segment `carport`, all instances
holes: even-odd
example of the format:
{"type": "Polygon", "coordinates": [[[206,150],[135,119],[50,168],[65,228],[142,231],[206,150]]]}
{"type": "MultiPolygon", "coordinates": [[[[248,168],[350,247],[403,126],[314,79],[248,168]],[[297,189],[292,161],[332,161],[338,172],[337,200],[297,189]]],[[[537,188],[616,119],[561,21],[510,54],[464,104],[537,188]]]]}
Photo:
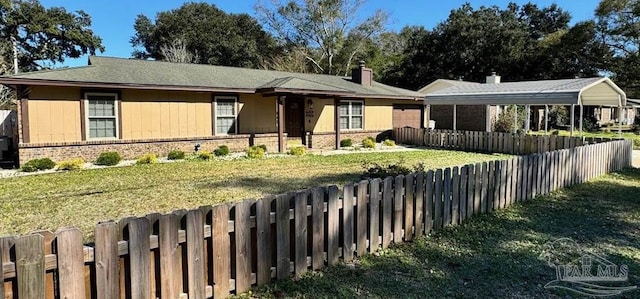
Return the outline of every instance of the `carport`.
{"type": "MultiPolygon", "coordinates": [[[[456,105],[524,105],[526,110],[525,132],[530,130],[530,105],[545,106],[545,134],[548,130],[548,119],[549,105],[556,105],[571,106],[570,120],[571,124],[571,136],[574,136],[575,111],[574,107],[579,105],[579,131],[582,136],[582,123],[584,106],[602,106],[623,108],[627,103],[626,95],[610,78],[599,77],[595,78],[585,78],[497,83],[477,84],[468,84],[453,86],[430,93],[425,96],[425,106],[434,105],[453,105],[453,129],[456,130],[456,105]]],[[[618,109],[619,134],[621,134],[622,109],[618,109]]],[[[517,112],[514,116],[514,122],[517,123],[517,112]]]]}

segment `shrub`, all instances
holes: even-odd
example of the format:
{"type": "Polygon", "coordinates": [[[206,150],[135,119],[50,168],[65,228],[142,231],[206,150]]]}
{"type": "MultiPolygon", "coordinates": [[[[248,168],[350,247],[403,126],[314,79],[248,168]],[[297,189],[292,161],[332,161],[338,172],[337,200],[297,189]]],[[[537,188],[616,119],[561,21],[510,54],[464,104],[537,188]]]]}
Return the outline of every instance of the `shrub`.
{"type": "Polygon", "coordinates": [[[75,170],[83,169],[85,161],[81,158],[78,158],[69,160],[59,162],[57,166],[58,170],[69,170],[67,171],[75,170]]]}
{"type": "Polygon", "coordinates": [[[253,159],[260,159],[264,157],[265,151],[263,147],[257,146],[251,146],[253,147],[249,147],[246,152],[248,158],[253,159]]]}
{"type": "Polygon", "coordinates": [[[383,145],[393,147],[391,146],[396,146],[396,144],[394,140],[387,139],[383,141],[383,145]]]}
{"type": "Polygon", "coordinates": [[[598,131],[599,128],[597,124],[597,119],[593,116],[585,116],[582,121],[583,129],[584,131],[589,132],[593,132],[598,131]]]}
{"type": "Polygon", "coordinates": [[[408,174],[412,172],[417,172],[424,171],[424,164],[420,163],[417,164],[412,167],[406,166],[403,159],[401,159],[395,164],[389,163],[391,164],[382,165],[377,163],[373,163],[363,162],[362,166],[366,169],[362,177],[363,179],[380,178],[385,178],[391,176],[404,175],[408,174]]]}
{"type": "Polygon", "coordinates": [[[290,150],[289,154],[296,156],[301,156],[306,154],[306,148],[304,147],[295,147],[290,150]]]}
{"type": "Polygon", "coordinates": [[[179,150],[173,150],[169,152],[167,158],[170,160],[180,160],[185,158],[185,154],[183,151],[179,150]]]}
{"type": "Polygon", "coordinates": [[[372,137],[366,137],[362,142],[362,146],[365,148],[375,148],[376,143],[374,138],[372,137]]]}
{"type": "Polygon", "coordinates": [[[633,146],[634,150],[640,149],[640,139],[638,139],[634,138],[633,141],[633,146]]]}
{"type": "Polygon", "coordinates": [[[209,161],[209,160],[213,159],[213,153],[209,151],[201,151],[197,153],[198,159],[205,161],[209,161]]]}
{"type": "Polygon", "coordinates": [[[157,163],[158,159],[156,154],[152,153],[148,153],[139,157],[136,162],[137,165],[146,164],[153,164],[157,163]]]}
{"type": "Polygon", "coordinates": [[[344,139],[340,141],[340,147],[351,147],[353,144],[352,139],[344,139]]]}
{"type": "Polygon", "coordinates": [[[267,150],[267,146],[264,144],[260,145],[257,146],[262,149],[263,149],[263,150],[266,154],[267,150]]]}
{"type": "Polygon", "coordinates": [[[215,156],[226,156],[230,154],[230,152],[229,147],[225,145],[221,145],[216,149],[214,151],[215,156]]]}
{"type": "Polygon", "coordinates": [[[552,128],[559,128],[564,126],[569,125],[570,121],[569,112],[567,108],[567,107],[559,105],[553,105],[549,111],[549,123],[552,128]]]}
{"type": "Polygon", "coordinates": [[[558,136],[559,135],[559,131],[557,130],[555,130],[551,132],[551,136],[552,135],[558,136]]]}
{"type": "Polygon", "coordinates": [[[524,122],[526,118],[526,113],[525,109],[520,109],[520,107],[514,106],[506,106],[498,116],[493,126],[495,132],[504,132],[511,133],[515,131],[517,132],[522,130],[524,122]],[[517,114],[517,123],[514,123],[514,114],[517,114]]]}
{"type": "Polygon", "coordinates": [[[34,172],[39,170],[43,170],[52,169],[56,166],[55,162],[48,158],[42,158],[40,159],[34,159],[29,161],[22,166],[22,171],[27,172],[34,172]]]}
{"type": "Polygon", "coordinates": [[[119,153],[117,152],[102,152],[98,158],[95,163],[97,165],[101,165],[110,166],[117,165],[122,159],[119,153]]]}

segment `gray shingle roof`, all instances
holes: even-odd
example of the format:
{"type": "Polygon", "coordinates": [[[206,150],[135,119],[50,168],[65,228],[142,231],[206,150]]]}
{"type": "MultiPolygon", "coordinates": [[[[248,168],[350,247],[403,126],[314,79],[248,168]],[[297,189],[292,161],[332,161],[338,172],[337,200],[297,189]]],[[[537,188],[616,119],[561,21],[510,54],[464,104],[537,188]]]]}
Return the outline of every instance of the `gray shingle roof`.
{"type": "Polygon", "coordinates": [[[206,65],[173,63],[166,62],[92,56],[88,66],[32,72],[0,77],[0,83],[9,85],[21,80],[28,81],[34,84],[40,81],[54,82],[60,85],[64,83],[93,83],[129,86],[133,88],[141,86],[148,88],[172,87],[177,90],[181,87],[216,90],[221,89],[242,92],[254,92],[259,89],[276,88],[298,90],[309,90],[331,94],[346,94],[361,97],[422,98],[423,96],[413,91],[393,87],[376,82],[369,86],[365,86],[352,82],[350,78],[327,75],[294,73],[286,72],[206,65]]]}
{"type": "Polygon", "coordinates": [[[427,95],[428,96],[448,95],[483,94],[510,93],[529,93],[533,92],[544,93],[569,92],[577,92],[586,87],[602,79],[598,77],[596,78],[586,78],[572,79],[550,80],[509,82],[494,84],[457,84],[454,86],[436,91],[427,95]]]}

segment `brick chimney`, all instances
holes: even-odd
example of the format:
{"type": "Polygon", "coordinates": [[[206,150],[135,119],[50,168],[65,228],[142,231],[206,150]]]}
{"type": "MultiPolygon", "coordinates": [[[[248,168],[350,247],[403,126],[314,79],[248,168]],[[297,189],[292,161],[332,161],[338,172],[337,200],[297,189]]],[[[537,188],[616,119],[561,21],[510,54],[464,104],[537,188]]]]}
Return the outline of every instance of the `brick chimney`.
{"type": "Polygon", "coordinates": [[[501,82],[501,76],[496,75],[496,72],[492,72],[491,76],[487,76],[486,79],[486,84],[497,84],[501,82]]]}
{"type": "Polygon", "coordinates": [[[364,61],[360,61],[359,67],[357,68],[352,69],[352,81],[356,83],[360,84],[364,86],[371,86],[373,77],[373,70],[365,67],[365,63],[364,61]]]}

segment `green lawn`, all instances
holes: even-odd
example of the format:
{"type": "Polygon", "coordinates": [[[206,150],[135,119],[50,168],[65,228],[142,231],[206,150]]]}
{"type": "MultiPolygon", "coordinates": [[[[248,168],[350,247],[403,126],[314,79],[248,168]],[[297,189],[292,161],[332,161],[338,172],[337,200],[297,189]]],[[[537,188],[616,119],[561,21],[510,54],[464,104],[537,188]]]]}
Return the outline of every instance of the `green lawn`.
{"type": "Polygon", "coordinates": [[[187,209],[221,202],[263,197],[267,195],[331,184],[339,185],[357,181],[364,170],[362,162],[396,163],[402,158],[408,166],[421,162],[429,169],[495,159],[505,156],[434,150],[421,150],[408,152],[355,153],[346,155],[287,157],[259,160],[244,160],[201,162],[184,162],[76,171],[11,178],[0,180],[0,235],[21,234],[40,229],[55,230],[60,227],[75,226],[82,230],[86,241],[92,240],[94,225],[101,220],[116,220],[127,216],[142,215],[155,212],[163,213],[178,209],[187,209]]]}
{"type": "MultiPolygon", "coordinates": [[[[629,285],[640,286],[640,169],[631,169],[601,177],[589,183],[571,187],[495,213],[483,215],[456,227],[449,227],[433,236],[397,246],[375,255],[366,255],[354,264],[333,267],[322,272],[310,273],[298,281],[283,281],[254,291],[252,295],[258,297],[299,298],[583,298],[566,291],[559,292],[545,289],[543,285],[555,279],[555,270],[539,257],[546,242],[563,237],[572,238],[587,251],[604,255],[610,261],[618,265],[625,264],[629,266],[629,285]]],[[[640,290],[636,289],[613,298],[640,298],[640,290]]]]}

